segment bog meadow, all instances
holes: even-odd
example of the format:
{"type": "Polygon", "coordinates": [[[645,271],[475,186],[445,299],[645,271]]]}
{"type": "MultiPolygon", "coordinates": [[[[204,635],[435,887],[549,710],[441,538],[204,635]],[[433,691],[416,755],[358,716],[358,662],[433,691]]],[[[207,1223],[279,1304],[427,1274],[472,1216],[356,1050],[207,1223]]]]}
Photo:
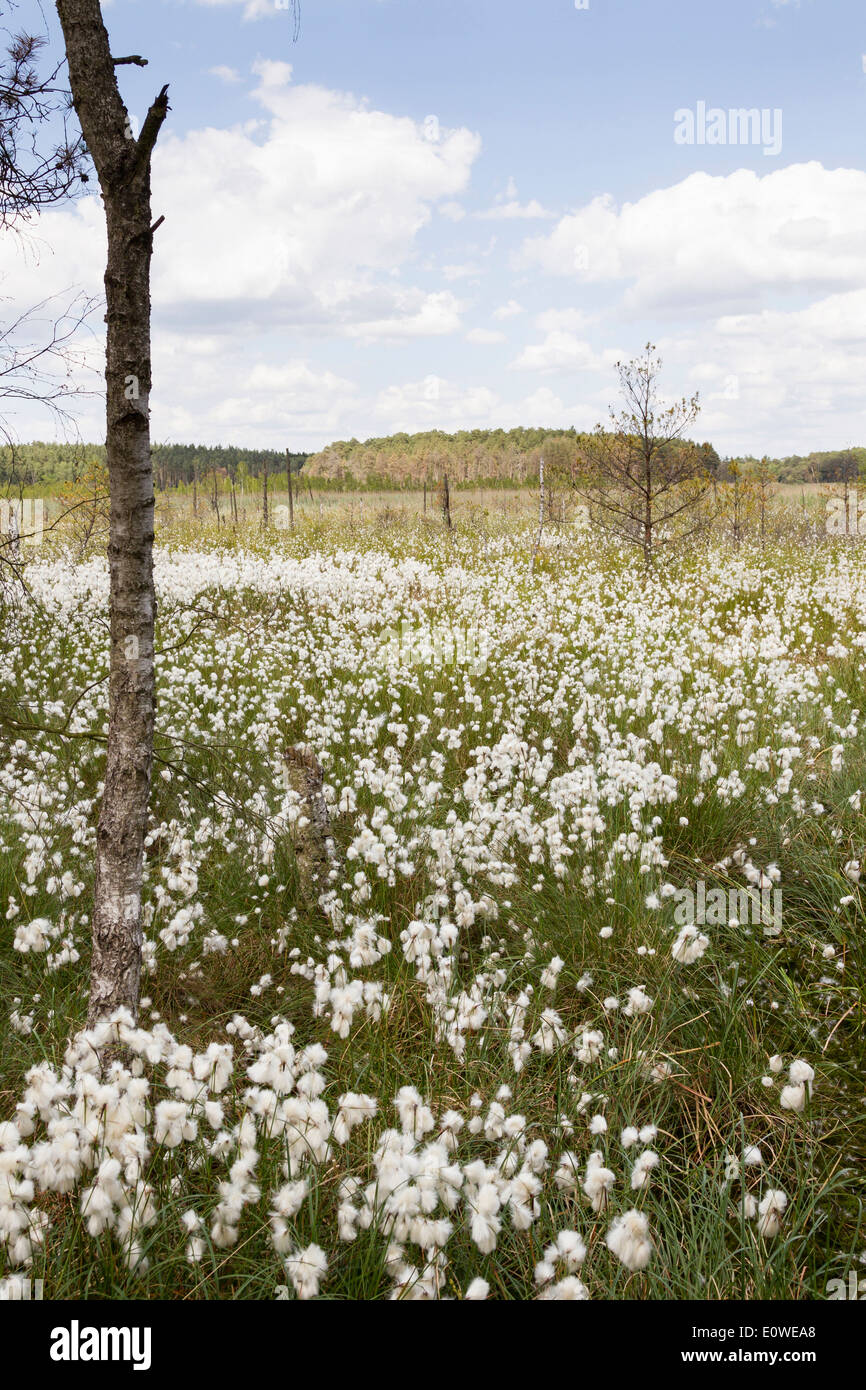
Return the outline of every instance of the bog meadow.
{"type": "MultiPolygon", "coordinates": [[[[786,1302],[855,1298],[866,1289],[864,981],[866,977],[866,454],[862,440],[862,268],[849,231],[866,202],[866,174],[787,154],[776,94],[769,147],[684,151],[681,104],[665,90],[656,193],[617,144],[618,206],[590,152],[564,206],[538,170],[538,199],[520,200],[513,178],[473,208],[468,179],[483,145],[471,129],[418,113],[375,53],[391,43],[420,83],[445,38],[411,5],[340,11],[347,46],[367,55],[373,101],[348,94],[332,5],[170,6],[151,37],[131,8],[93,0],[59,0],[49,36],[9,30],[1,45],[2,294],[21,284],[0,348],[0,1299],[109,1300],[786,1302]],[[80,276],[93,300],[36,299],[28,251],[51,246],[42,274],[80,276]],[[195,31],[203,83],[177,66],[195,31]],[[500,275],[484,315],[481,284],[500,275]]],[[[596,1],[542,22],[531,92],[573,82],[554,51],[579,31],[586,83],[612,56],[614,18],[596,1]]],[[[759,63],[786,25],[812,53],[811,8],[736,2],[759,63]]],[[[479,5],[479,24],[508,67],[524,49],[479,5]]],[[[703,63],[720,50],[687,6],[703,63]]],[[[486,107],[457,64],[453,91],[486,107]]],[[[512,131],[506,159],[531,163],[512,131]]]]}
{"type": "Polygon", "coordinates": [[[651,573],[580,518],[545,522],[539,549],[531,493],[515,521],[456,494],[450,530],[438,511],[357,502],[299,513],[294,531],[181,517],[156,536],[158,726],[143,881],[144,965],[140,1018],[85,1031],[92,869],[107,725],[108,567],[97,537],[74,556],[60,526],[26,565],[27,594],[4,611],[2,825],[3,1256],[7,1270],[90,1295],[310,1298],[796,1298],[815,1296],[863,1253],[863,842],[866,555],[855,537],[828,538],[783,496],[763,545],[750,527],[736,547],[724,523],[651,573]],[[323,773],[324,830],[286,752],[311,747],[323,773]],[[124,1062],[101,1074],[98,1049],[109,1037],[123,1044],[124,1062]],[[704,884],[704,916],[684,896],[704,884]]]}

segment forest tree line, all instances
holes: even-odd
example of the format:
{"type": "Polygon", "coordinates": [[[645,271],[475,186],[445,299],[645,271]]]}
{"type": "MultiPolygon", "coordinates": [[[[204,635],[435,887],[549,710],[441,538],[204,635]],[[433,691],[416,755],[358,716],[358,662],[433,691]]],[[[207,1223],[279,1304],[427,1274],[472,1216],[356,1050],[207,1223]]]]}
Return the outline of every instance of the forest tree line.
{"type": "MultiPolygon", "coordinates": [[[[246,449],[239,446],[212,446],[193,444],[157,444],[152,449],[155,484],[160,491],[192,487],[196,477],[203,483],[214,471],[241,486],[246,479],[259,479],[267,468],[271,476],[285,474],[289,459],[293,473],[299,473],[310,454],[291,451],[288,457],[285,450],[246,449]]],[[[0,484],[20,483],[26,486],[60,483],[76,483],[95,464],[101,468],[105,461],[105,444],[37,442],[0,448],[0,484]]]]}
{"type": "MultiPolygon", "coordinates": [[[[475,430],[447,434],[441,431],[429,431],[410,435],[403,433],[361,442],[356,439],[334,443],[308,459],[305,473],[351,486],[421,485],[425,481],[437,481],[447,471],[451,485],[533,482],[537,478],[540,459],[544,457],[546,469],[561,476],[578,470],[591,436],[574,430],[517,429],[475,430]]],[[[737,461],[746,472],[759,471],[780,483],[834,483],[866,476],[866,448],[851,448],[799,456],[759,459],[750,455],[737,461]]],[[[710,442],[686,445],[702,451],[709,474],[720,482],[729,481],[730,460],[723,460],[710,442]]]]}
{"type": "MultiPolygon", "coordinates": [[[[589,436],[574,430],[516,429],[472,429],[451,434],[434,431],[332,443],[317,453],[289,452],[292,473],[304,472],[304,482],[319,489],[415,487],[438,484],[446,472],[452,487],[471,485],[507,486],[535,481],[542,456],[551,474],[570,474],[577,468],[589,436]]],[[[275,480],[287,470],[287,451],[245,448],[233,445],[159,444],[152,449],[157,490],[192,489],[197,478],[203,487],[214,472],[241,488],[248,479],[258,485],[266,470],[275,480]]],[[[36,442],[0,448],[0,485],[20,484],[26,487],[78,482],[93,465],[104,466],[104,444],[36,442]]],[[[866,478],[866,447],[850,448],[777,458],[746,456],[737,461],[746,472],[758,470],[778,483],[835,483],[866,478]]],[[[709,474],[721,482],[728,480],[730,461],[721,458],[711,443],[687,446],[702,451],[709,474]]]]}

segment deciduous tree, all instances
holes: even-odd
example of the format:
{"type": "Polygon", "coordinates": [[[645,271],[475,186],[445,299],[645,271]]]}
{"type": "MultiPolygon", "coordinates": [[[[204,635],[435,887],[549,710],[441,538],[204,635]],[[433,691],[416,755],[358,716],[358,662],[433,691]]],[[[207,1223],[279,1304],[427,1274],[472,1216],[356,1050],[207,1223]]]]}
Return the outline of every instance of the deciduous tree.
{"type": "Polygon", "coordinates": [[[706,451],[686,440],[686,433],[698,418],[700,409],[698,395],[665,404],[660,396],[659,381],[662,363],[653,344],[647,344],[642,356],[616,365],[624,404],[612,412],[609,426],[600,426],[582,443],[582,471],[575,490],[589,504],[592,517],[615,535],[642,548],[645,565],[650,565],[658,549],[694,529],[697,509],[711,485],[711,471],[706,451]]]}
{"type": "Polygon", "coordinates": [[[155,597],[152,564],[154,504],[149,415],[151,386],[150,271],[154,229],[151,208],[151,157],[169,108],[167,87],[162,88],[151,105],[137,140],[118,87],[115,68],[127,60],[113,58],[99,0],[56,0],[64,37],[73,103],[102,194],[107,229],[106,300],[106,452],[110,492],[110,634],[109,729],[103,794],[97,833],[89,1023],[124,1005],[136,1016],[140,990],[142,932],[141,917],[142,866],[153,757],[155,597]]]}

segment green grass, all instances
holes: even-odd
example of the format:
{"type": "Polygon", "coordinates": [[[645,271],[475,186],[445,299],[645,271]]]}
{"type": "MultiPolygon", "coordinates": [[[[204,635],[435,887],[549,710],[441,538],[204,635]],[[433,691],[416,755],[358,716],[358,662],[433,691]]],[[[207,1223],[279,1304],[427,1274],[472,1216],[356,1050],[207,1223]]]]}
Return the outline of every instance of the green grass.
{"type": "MultiPolygon", "coordinates": [[[[832,549],[749,551],[714,567],[686,556],[648,589],[636,569],[564,530],[547,543],[538,572],[529,576],[530,529],[490,518],[447,539],[432,520],[398,518],[383,525],[307,520],[294,537],[172,529],[178,563],[189,550],[233,558],[361,556],[343,587],[215,588],[202,597],[166,597],[160,605],[161,697],[151,818],[168,831],[149,848],[147,902],[178,859],[171,836],[194,836],[208,817],[225,835],[196,852],[201,919],[184,949],[165,951],[157,935],[179,903],[158,911],[146,934],[157,944],[141,1022],[157,1014],[181,1040],[201,1051],[239,1014],[268,1034],[276,1016],[295,1024],[298,1047],[317,1041],[328,1050],[323,1097],[332,1111],[345,1090],[377,1096],[380,1112],[311,1173],[310,1193],[291,1224],[296,1246],[319,1243],[330,1258],[323,1298],[389,1298],[388,1238],[375,1223],[350,1243],[336,1238],[337,1185],[350,1173],[371,1181],[373,1152],[400,1086],[415,1085],[435,1112],[485,1113],[502,1085],[511,1087],[507,1111],[525,1117],[525,1138],[547,1143],[551,1162],[530,1230],[516,1230],[506,1215],[493,1253],[479,1252],[463,1210],[456,1212],[439,1291],[458,1298],[479,1275],[497,1298],[535,1298],[534,1267],[557,1230],[578,1229],[589,1248],[581,1275],[594,1299],[824,1298],[828,1279],[846,1276],[866,1248],[862,1177],[864,1152],[863,907],[841,866],[864,853],[863,817],[847,800],[866,780],[866,736],[858,727],[837,770],[823,751],[840,741],[824,712],[832,689],[846,691],[844,724],[863,689],[859,651],[828,658],[827,644],[860,630],[857,605],[834,611],[820,587],[844,563],[832,549]],[[307,740],[327,752],[326,780],[356,793],[356,810],[332,813],[342,850],[379,810],[405,844],[474,814],[463,784],[478,755],[507,735],[552,760],[549,781],[585,764],[600,768],[612,750],[654,762],[679,782],[670,805],[602,801],[603,830],[556,875],[547,841],[521,839],[519,807],[540,827],[551,810],[529,774],[489,772],[482,799],[512,831],[494,856],[507,866],[509,882],[496,883],[496,868],[439,870],[427,843],[407,850],[413,870],[390,883],[357,860],[346,865],[343,905],[378,921],[391,953],[349,976],[383,984],[391,1003],[379,1021],[357,1014],[345,1039],[314,1014],[314,984],[292,965],[326,960],[334,927],[301,896],[290,832],[275,823],[282,746],[307,740]],[[454,966],[458,986],[501,970],[500,998],[460,1059],[438,1034],[425,988],[401,950],[400,934],[437,889],[456,902],[455,881],[495,904],[496,916],[462,929],[454,966]],[[711,950],[691,967],[672,960],[673,903],[650,912],[644,898],[659,882],[744,887],[743,875],[713,867],[742,845],[759,866],[778,863],[785,903],[782,935],[767,939],[758,927],[710,926],[711,950]],[[384,672],[369,617],[455,623],[473,606],[492,615],[495,646],[483,675],[427,666],[384,672]],[[582,1067],[565,1048],[533,1055],[515,1074],[501,1002],[532,984],[526,1038],[552,1004],[569,1030],[602,1029],[602,1056],[582,1067]],[[780,1236],[765,1241],[736,1208],[741,1185],[724,1181],[725,1154],[759,1144],[766,1164],[744,1172],[749,1193],[781,1187],[790,1199],[780,1236]],[[776,621],[789,640],[784,680],[768,655],[745,651],[736,675],[746,699],[710,716],[687,714],[709,688],[731,694],[722,645],[776,621]],[[550,1179],[564,1148],[585,1159],[599,1145],[618,1176],[608,1210],[596,1215],[583,1195],[560,1193],[550,1179]],[[776,744],[782,720],[794,724],[801,744],[792,787],[825,807],[822,815],[764,795],[780,773],[747,768],[749,753],[776,744]],[[647,1213],[656,1250],[646,1271],[629,1273],[603,1243],[612,1216],[634,1205],[647,1213]],[[770,1055],[806,1059],[818,1074],[805,1112],[782,1111],[776,1088],[762,1086],[770,1055]],[[646,1190],[630,1191],[621,1128],[654,1123],[661,1162],[646,1190]],[[641,875],[635,857],[606,857],[638,820],[640,840],[658,834],[668,863],[641,875]],[[604,1007],[640,983],[655,1002],[650,1014],[628,1018],[604,1007]],[[737,769],[745,791],[727,802],[705,792],[737,769]],[[540,972],[555,954],[565,962],[554,995],[540,987],[540,972]],[[224,954],[202,954],[202,938],[214,930],[239,943],[224,954]],[[701,741],[718,765],[708,787],[696,770],[701,741]],[[738,746],[736,712],[754,707],[753,732],[738,746]],[[383,573],[360,595],[356,572],[379,562],[383,573]],[[600,1140],[588,1134],[587,1119],[603,1111],[609,1130],[600,1140]],[[366,876],[370,897],[352,905],[354,873],[366,876]],[[270,828],[275,859],[262,868],[259,842],[270,828]],[[800,702],[788,687],[799,669],[811,673],[800,702]],[[425,804],[420,779],[441,783],[440,795],[425,804]],[[670,616],[638,633],[641,613],[670,616]],[[594,704],[577,730],[573,716],[590,695],[594,704]],[[795,618],[806,614],[812,634],[795,637],[795,618]],[[638,696],[646,672],[646,710],[628,707],[638,696]],[[265,973],[273,980],[261,997],[249,993],[265,973]],[[671,1068],[666,1081],[650,1076],[659,1062],[671,1068]],[[669,706],[659,740],[650,728],[669,706]],[[184,678],[199,671],[198,696],[184,678]],[[465,726],[453,748],[445,732],[465,726]]],[[[20,637],[2,653],[0,906],[14,900],[21,912],[0,930],[0,1120],[13,1116],[29,1068],[46,1059],[56,1066],[86,1013],[91,855],[102,754],[99,740],[67,735],[101,731],[106,688],[98,685],[78,706],[81,723],[59,736],[17,726],[64,724],[59,711],[104,671],[105,643],[85,596],[62,617],[25,613],[20,637]],[[80,961],[50,972],[43,956],[13,950],[16,923],[60,911],[43,865],[26,895],[27,821],[13,822],[10,790],[48,786],[51,814],[37,832],[85,889],[69,906],[80,961]],[[83,844],[62,813],[91,800],[83,844]],[[25,1035],[8,1021],[14,1006],[34,1019],[25,1035]]],[[[143,1234],[148,1270],[129,1271],[117,1238],[86,1234],[78,1188],[36,1197],[53,1224],[30,1272],[54,1298],[270,1298],[287,1277],[267,1228],[271,1194],[283,1183],[284,1142],[260,1130],[257,1199],[245,1209],[233,1247],[215,1248],[206,1230],[227,1165],[198,1140],[168,1151],[153,1145],[144,1171],[156,1194],[158,1218],[143,1234]],[[181,1215],[191,1208],[205,1217],[205,1256],[188,1264],[181,1215]]],[[[462,1131],[458,1162],[494,1161],[504,1143],[462,1131]]],[[[237,1070],[225,1098],[228,1128],[242,1116],[246,1060],[236,1041],[237,1070]]],[[[153,1100],[173,1094],[162,1069],[154,1069],[153,1100]]],[[[856,555],[857,591],[866,596],[866,567],[856,555]]]]}

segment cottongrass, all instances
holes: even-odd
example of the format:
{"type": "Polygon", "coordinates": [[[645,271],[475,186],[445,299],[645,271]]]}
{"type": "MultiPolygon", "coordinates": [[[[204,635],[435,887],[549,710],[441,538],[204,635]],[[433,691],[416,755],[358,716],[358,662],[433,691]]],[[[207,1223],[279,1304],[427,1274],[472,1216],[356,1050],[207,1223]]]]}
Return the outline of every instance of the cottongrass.
{"type": "Polygon", "coordinates": [[[859,705],[866,643],[866,564],[854,553],[708,555],[703,566],[644,581],[617,556],[566,538],[529,578],[520,534],[447,543],[422,530],[367,546],[346,533],[323,551],[289,539],[259,551],[182,548],[156,553],[163,653],[158,668],[161,720],[145,868],[143,1012],[79,1032],[88,947],[88,900],[103,752],[90,733],[105,721],[104,564],[37,563],[0,659],[0,692],[29,710],[1,747],[0,830],[6,931],[0,945],[3,1040],[14,1078],[0,1123],[0,1259],[5,1280],[67,1260],[69,1287],[106,1263],[126,1290],[157,1288],[165,1268],[197,1297],[253,1285],[292,1299],[362,1295],[395,1299],[661,1297],[674,1279],[683,1296],[698,1296],[710,1277],[738,1297],[744,1280],[796,1288],[793,1251],[817,1270],[845,1253],[851,1163],[821,1168],[823,1114],[848,1131],[838,1047],[854,1047],[848,1016],[858,987],[863,743],[859,705]],[[300,891],[293,848],[307,811],[284,775],[283,748],[308,743],[319,757],[341,861],[309,902],[300,891]],[[711,875],[727,889],[784,892],[784,922],[676,923],[675,890],[711,875]],[[421,668],[380,643],[382,629],[443,615],[475,628],[487,662],[456,649],[452,664],[421,668]],[[677,1235],[693,1202],[715,1233],[713,1252],[682,1257],[677,1235]],[[821,871],[804,883],[805,853],[821,871]]]}

